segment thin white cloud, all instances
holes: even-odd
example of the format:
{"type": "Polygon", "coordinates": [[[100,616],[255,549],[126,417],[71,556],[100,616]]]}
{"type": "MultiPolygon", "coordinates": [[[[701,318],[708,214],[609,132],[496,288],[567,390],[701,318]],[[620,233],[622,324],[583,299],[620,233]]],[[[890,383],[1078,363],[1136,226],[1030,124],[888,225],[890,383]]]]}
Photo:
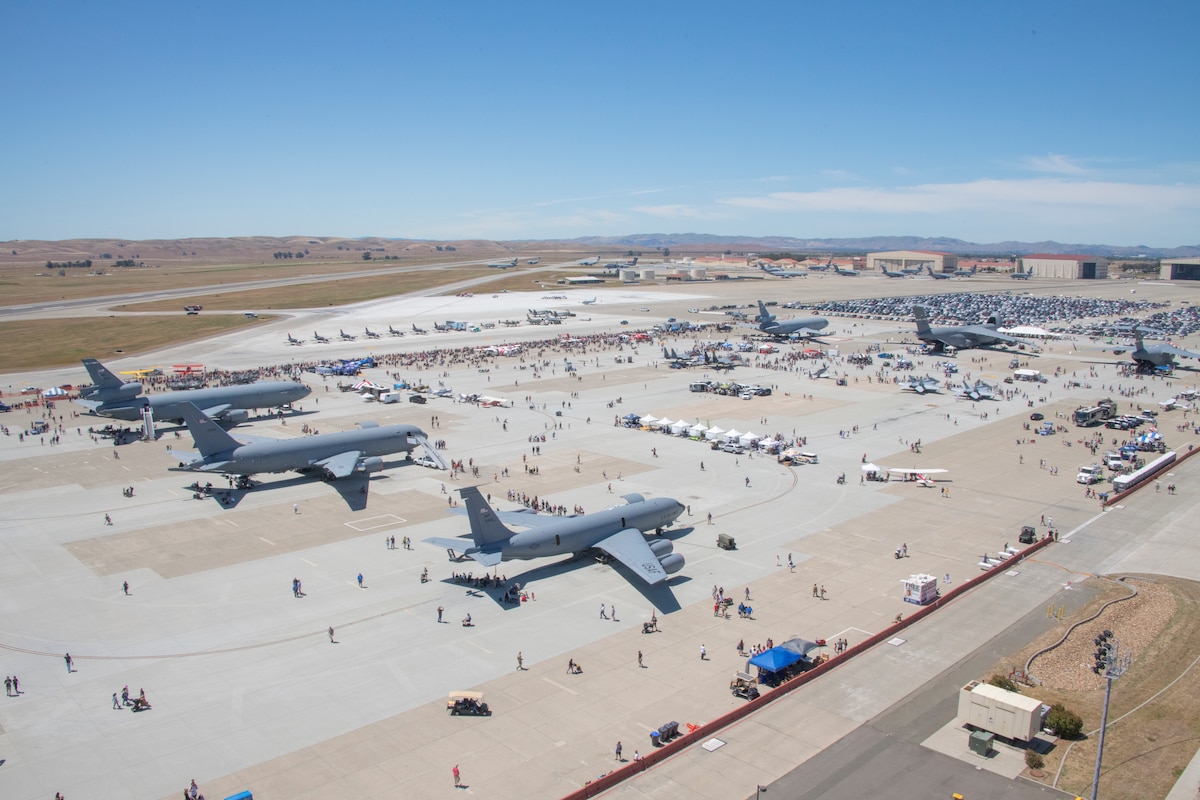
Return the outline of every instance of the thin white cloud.
{"type": "Polygon", "coordinates": [[[663,204],[665,205],[635,207],[633,211],[658,218],[675,219],[720,219],[722,215],[712,212],[706,212],[689,205],[681,204],[663,204]]]}
{"type": "Polygon", "coordinates": [[[821,175],[827,178],[831,178],[837,180],[857,180],[857,176],[846,170],[840,169],[825,169],[820,172],[821,175]]]}
{"type": "Polygon", "coordinates": [[[730,206],[770,211],[857,212],[904,214],[920,213],[935,214],[973,210],[1005,213],[1037,207],[1129,209],[1142,216],[1149,210],[1165,211],[1200,208],[1200,186],[1187,184],[1159,185],[1045,178],[1022,180],[983,179],[958,184],[930,184],[891,188],[838,188],[808,192],[781,192],[764,195],[721,198],[715,202],[730,206]]]}
{"type": "Polygon", "coordinates": [[[1076,160],[1064,155],[1051,153],[1044,156],[1028,156],[1020,160],[1019,164],[1025,169],[1036,172],[1048,173],[1064,175],[1085,175],[1091,171],[1076,160]]]}

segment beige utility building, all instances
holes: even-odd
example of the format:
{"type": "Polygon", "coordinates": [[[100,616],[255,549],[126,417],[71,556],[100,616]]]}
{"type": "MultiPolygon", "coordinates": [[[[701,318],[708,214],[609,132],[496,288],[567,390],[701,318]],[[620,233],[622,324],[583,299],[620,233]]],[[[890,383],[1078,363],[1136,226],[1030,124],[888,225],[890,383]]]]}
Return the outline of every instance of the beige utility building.
{"type": "Polygon", "coordinates": [[[1107,278],[1108,260],[1097,256],[1081,255],[1034,254],[1022,257],[1019,261],[1021,271],[1027,273],[1032,272],[1033,277],[1071,280],[1078,279],[1086,280],[1107,278]]]}
{"type": "Polygon", "coordinates": [[[867,253],[867,268],[869,272],[912,270],[923,272],[928,268],[940,273],[953,272],[957,269],[958,261],[957,256],[945,252],[911,250],[913,251],[896,251],[867,253]]]}
{"type": "Polygon", "coordinates": [[[1164,280],[1200,280],[1200,258],[1183,258],[1179,259],[1163,259],[1160,263],[1159,279],[1164,280]]]}

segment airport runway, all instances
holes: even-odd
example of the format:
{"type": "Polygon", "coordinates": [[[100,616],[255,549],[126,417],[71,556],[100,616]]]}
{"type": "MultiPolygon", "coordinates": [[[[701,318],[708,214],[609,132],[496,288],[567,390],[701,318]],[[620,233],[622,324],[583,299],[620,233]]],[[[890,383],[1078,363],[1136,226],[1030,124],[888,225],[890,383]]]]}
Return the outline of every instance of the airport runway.
{"type": "MultiPolygon", "coordinates": [[[[443,400],[380,407],[336,390],[337,379],[306,375],[316,391],[286,425],[263,419],[237,431],[291,437],[305,422],[325,432],[350,428],[357,419],[411,423],[448,442],[447,456],[474,460],[500,508],[509,489],[595,510],[630,492],[673,497],[692,507],[671,536],[688,563],[671,583],[674,600],[638,590],[610,567],[588,562],[504,564],[497,571],[528,584],[536,599],[510,609],[453,581],[445,552],[420,540],[463,533],[465,521],[447,512],[453,485],[443,473],[404,464],[373,477],[365,508],[356,509],[330,485],[276,475],[229,510],[193,496],[162,450],[174,437],[115,449],[81,434],[94,420],[69,417],[58,446],[15,435],[33,416],[17,411],[0,419],[13,435],[0,437],[5,515],[0,521],[0,671],[20,675],[22,695],[0,705],[0,795],[18,800],[48,797],[173,797],[194,776],[211,799],[248,787],[264,798],[435,796],[451,793],[450,767],[459,762],[470,791],[490,797],[559,797],[614,766],[613,744],[622,739],[627,758],[663,720],[705,721],[734,706],[726,685],[741,662],[732,645],[789,637],[862,639],[904,611],[899,580],[914,572],[966,577],[984,551],[995,552],[1024,525],[1049,512],[1063,531],[1085,526],[1045,564],[1026,564],[910,630],[904,648],[879,648],[746,721],[713,754],[694,747],[614,791],[623,795],[743,797],[875,719],[1063,590],[1063,574],[1133,570],[1194,576],[1200,565],[1184,522],[1197,505],[1183,466],[1175,498],[1139,496],[1103,516],[1072,479],[1084,455],[1052,438],[1020,446],[1028,400],[979,404],[900,392],[851,369],[848,387],[755,365],[737,370],[732,379],[778,387],[772,396],[745,401],[686,392],[697,371],[656,368],[659,346],[571,355],[578,372],[567,375],[559,352],[543,355],[554,370],[536,379],[513,358],[497,358],[486,373],[458,365],[398,372],[406,378],[515,399],[512,409],[484,409],[443,400]],[[765,459],[714,453],[696,442],[613,427],[613,415],[632,412],[703,420],[727,428],[805,435],[822,463],[792,470],[765,459]],[[947,468],[951,497],[909,484],[857,485],[862,456],[882,465],[947,468]],[[469,687],[483,690],[496,715],[486,719],[446,717],[444,694],[469,687]],[[713,618],[712,586],[754,595],[755,620],[713,618]],[[137,714],[111,709],[111,695],[125,685],[145,689],[154,709],[137,714]],[[660,609],[661,634],[639,633],[653,606],[660,609]],[[385,549],[389,535],[413,537],[413,551],[385,549]],[[737,536],[736,552],[715,548],[718,532],[737,536]],[[619,622],[598,618],[599,603],[617,606],[619,622]],[[529,437],[545,434],[541,456],[531,454],[529,437]],[[568,657],[584,665],[583,675],[565,675],[568,657]],[[904,541],[911,558],[897,563],[891,551],[904,541]],[[1042,456],[1062,470],[1056,477],[1037,467],[1042,456]],[[812,599],[813,582],[827,586],[829,600],[812,599]],[[292,597],[292,578],[301,577],[307,597],[292,597]],[[924,453],[914,457],[905,443],[919,439],[924,453]],[[791,553],[796,573],[778,566],[791,553]],[[457,624],[469,611],[477,627],[457,624]]],[[[334,310],[316,309],[242,339],[231,336],[108,365],[116,369],[188,361],[226,369],[435,347],[474,346],[688,317],[687,308],[754,300],[764,286],[703,284],[665,289],[571,290],[568,303],[540,299],[558,291],[383,301],[334,310]],[[569,307],[580,316],[560,326],[286,347],[284,325],[328,332],[513,315],[542,306],[569,307]]],[[[826,279],[770,286],[808,297],[861,296],[918,288],[879,280],[826,279]]],[[[843,355],[901,335],[896,324],[833,319],[831,333],[843,355]]],[[[1109,393],[1052,379],[1032,401],[1049,418],[1109,393]]],[[[962,369],[998,377],[1006,372],[1008,355],[962,353],[962,369]]],[[[1037,360],[1043,372],[1083,370],[1079,357],[1060,344],[1037,360]]],[[[11,386],[83,381],[81,369],[8,378],[11,386]]],[[[1167,397],[1183,379],[1150,382],[1140,405],[1167,397]]],[[[1092,384],[1123,382],[1112,367],[1100,366],[1092,384]]],[[[972,280],[970,288],[1050,290],[972,280]]],[[[864,785],[835,763],[847,790],[864,785]]]]}

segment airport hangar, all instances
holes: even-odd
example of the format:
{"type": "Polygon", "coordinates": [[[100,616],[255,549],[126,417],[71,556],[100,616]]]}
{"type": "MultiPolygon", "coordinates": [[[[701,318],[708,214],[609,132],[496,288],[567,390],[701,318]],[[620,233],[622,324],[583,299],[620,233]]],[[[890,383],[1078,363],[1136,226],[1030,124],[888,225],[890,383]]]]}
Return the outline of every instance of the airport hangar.
{"type": "Polygon", "coordinates": [[[1200,280],[1200,258],[1182,258],[1180,259],[1163,259],[1160,263],[1159,280],[1200,280]]]}
{"type": "Polygon", "coordinates": [[[1019,263],[1021,272],[1032,273],[1033,277],[1039,277],[1059,279],[1102,280],[1108,277],[1108,260],[1097,256],[1081,255],[1033,254],[1019,258],[1019,263]]]}
{"type": "Polygon", "coordinates": [[[873,272],[879,272],[883,270],[896,271],[904,269],[918,269],[922,271],[927,267],[938,273],[952,273],[958,268],[958,257],[949,253],[934,251],[909,250],[867,253],[867,270],[873,272]]]}

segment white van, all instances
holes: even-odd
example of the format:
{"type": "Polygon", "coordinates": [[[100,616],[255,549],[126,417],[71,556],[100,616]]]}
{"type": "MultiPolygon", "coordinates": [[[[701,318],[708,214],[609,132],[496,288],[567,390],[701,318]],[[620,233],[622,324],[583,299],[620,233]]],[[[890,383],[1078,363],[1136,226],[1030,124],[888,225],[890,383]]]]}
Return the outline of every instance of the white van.
{"type": "Polygon", "coordinates": [[[379,402],[387,404],[400,402],[402,398],[402,393],[393,391],[391,392],[384,392],[379,395],[379,402]]]}
{"type": "Polygon", "coordinates": [[[1094,464],[1081,467],[1077,475],[1077,483],[1087,485],[1098,483],[1104,480],[1103,466],[1094,464]]]}

